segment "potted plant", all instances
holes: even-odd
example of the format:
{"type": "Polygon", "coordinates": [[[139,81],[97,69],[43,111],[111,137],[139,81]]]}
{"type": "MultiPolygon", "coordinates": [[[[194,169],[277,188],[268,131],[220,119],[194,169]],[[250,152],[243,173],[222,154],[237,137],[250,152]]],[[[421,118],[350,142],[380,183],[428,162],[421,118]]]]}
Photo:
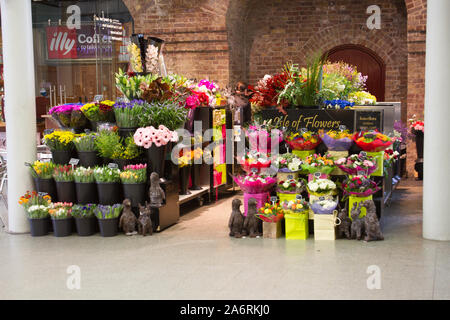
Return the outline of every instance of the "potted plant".
{"type": "Polygon", "coordinates": [[[98,124],[102,122],[114,122],[114,114],[113,109],[114,101],[106,100],[97,102],[88,103],[81,107],[81,110],[86,117],[91,123],[93,131],[97,131],[98,124]]]}
{"type": "Polygon", "coordinates": [[[144,106],[148,104],[143,100],[133,100],[130,102],[116,102],[114,105],[114,114],[115,112],[116,123],[119,128],[119,135],[123,138],[129,137],[134,135],[134,133],[139,126],[139,114],[143,112],[144,106]]]}
{"type": "Polygon", "coordinates": [[[43,141],[45,145],[49,147],[52,153],[53,162],[57,164],[63,165],[68,164],[72,156],[72,152],[74,148],[73,140],[75,136],[74,132],[68,131],[64,131],[56,130],[51,133],[44,136],[43,141]]]}
{"type": "Polygon", "coordinates": [[[34,180],[35,188],[38,192],[43,192],[48,193],[53,200],[57,202],[57,196],[55,182],[53,178],[53,173],[56,165],[52,162],[46,162],[36,161],[30,165],[30,172],[34,180]]]}
{"type": "Polygon", "coordinates": [[[120,170],[115,168],[110,168],[106,166],[101,167],[96,167],[94,170],[94,175],[97,186],[98,193],[99,199],[99,203],[103,205],[110,205],[121,202],[123,200],[122,193],[122,188],[120,182],[120,170]]]}
{"type": "Polygon", "coordinates": [[[114,147],[114,151],[112,155],[112,161],[118,165],[121,170],[126,166],[131,163],[136,162],[141,153],[139,147],[135,143],[133,137],[128,137],[124,139],[121,137],[120,143],[114,147]]]}
{"type": "Polygon", "coordinates": [[[97,220],[95,214],[95,209],[97,205],[95,204],[90,204],[82,205],[76,204],[78,205],[73,205],[72,210],[72,216],[75,220],[77,232],[79,236],[90,236],[96,233],[98,227],[97,220]]]}
{"type": "Polygon", "coordinates": [[[57,165],[54,170],[53,177],[55,181],[58,198],[58,201],[61,202],[76,203],[76,194],[74,180],[73,170],[71,165],[57,165]]]}
{"type": "Polygon", "coordinates": [[[136,165],[129,165],[123,168],[125,169],[120,173],[120,178],[123,186],[124,196],[125,199],[130,199],[132,207],[138,207],[139,204],[144,205],[146,200],[147,187],[147,164],[138,164],[136,165]]]}
{"type": "Polygon", "coordinates": [[[304,199],[297,199],[289,201],[284,201],[281,205],[284,211],[286,239],[306,240],[309,236],[309,206],[308,202],[304,199]]]}
{"type": "Polygon", "coordinates": [[[50,115],[57,121],[58,125],[62,128],[71,128],[78,132],[81,132],[87,124],[87,119],[81,111],[82,104],[78,103],[70,103],[66,104],[52,107],[49,111],[49,115],[50,115]]]}
{"type": "Polygon", "coordinates": [[[73,219],[71,215],[72,207],[72,203],[60,202],[56,202],[58,203],[53,203],[50,207],[49,212],[52,222],[54,234],[55,237],[63,237],[71,235],[73,231],[73,219]]]}
{"type": "Polygon", "coordinates": [[[94,168],[77,167],[73,173],[75,184],[77,200],[77,204],[81,204],[98,203],[98,194],[97,187],[94,175],[94,168]]]}
{"type": "Polygon", "coordinates": [[[257,212],[256,217],[263,221],[263,237],[266,238],[272,238],[272,239],[281,237],[282,232],[281,223],[282,218],[283,220],[284,214],[282,208],[279,204],[272,204],[266,203],[263,207],[258,209],[258,214],[257,212]]]}
{"type": "Polygon", "coordinates": [[[99,205],[94,209],[95,215],[97,218],[99,223],[100,231],[102,237],[109,237],[118,235],[118,230],[119,216],[122,212],[123,208],[122,204],[115,204],[113,205],[99,205]]]}
{"type": "Polygon", "coordinates": [[[24,196],[20,197],[19,202],[24,208],[26,212],[30,227],[31,236],[35,237],[40,236],[47,235],[49,231],[49,207],[51,203],[51,197],[48,195],[43,195],[36,192],[35,191],[31,192],[28,191],[24,196]]]}
{"type": "Polygon", "coordinates": [[[179,153],[178,162],[179,171],[180,175],[180,195],[186,195],[191,193],[188,190],[189,179],[193,157],[193,153],[191,150],[187,150],[181,149],[179,153]]]}
{"type": "Polygon", "coordinates": [[[95,142],[97,137],[97,133],[89,133],[87,134],[81,134],[74,138],[73,142],[77,151],[78,157],[80,161],[78,165],[85,167],[94,167],[100,164],[100,160],[97,154],[97,150],[95,142]]]}
{"type": "Polygon", "coordinates": [[[107,164],[112,161],[112,157],[114,153],[116,148],[121,145],[121,139],[119,135],[115,132],[110,130],[101,130],[98,135],[95,141],[95,146],[98,151],[98,153],[103,159],[103,164],[107,164]]]}

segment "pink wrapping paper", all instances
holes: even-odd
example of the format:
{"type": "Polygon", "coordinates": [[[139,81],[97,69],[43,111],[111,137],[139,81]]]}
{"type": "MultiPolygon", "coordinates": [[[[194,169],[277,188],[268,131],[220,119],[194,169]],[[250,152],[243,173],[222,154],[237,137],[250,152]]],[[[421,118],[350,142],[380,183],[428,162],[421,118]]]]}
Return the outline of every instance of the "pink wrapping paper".
{"type": "Polygon", "coordinates": [[[269,202],[269,192],[264,192],[266,193],[252,194],[244,193],[244,216],[247,216],[248,204],[249,199],[254,197],[257,202],[257,210],[265,205],[265,203],[269,202]]]}

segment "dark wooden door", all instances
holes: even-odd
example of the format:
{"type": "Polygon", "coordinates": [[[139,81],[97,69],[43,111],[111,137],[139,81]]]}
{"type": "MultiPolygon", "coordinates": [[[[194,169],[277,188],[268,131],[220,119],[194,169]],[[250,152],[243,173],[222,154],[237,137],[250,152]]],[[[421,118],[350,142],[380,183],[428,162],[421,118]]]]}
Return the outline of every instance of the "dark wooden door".
{"type": "Polygon", "coordinates": [[[366,84],[367,91],[376,96],[378,102],[385,101],[385,65],[383,61],[376,53],[365,47],[356,45],[341,45],[330,50],[328,54],[328,60],[332,62],[337,62],[341,61],[357,67],[357,70],[368,77],[366,84]]]}

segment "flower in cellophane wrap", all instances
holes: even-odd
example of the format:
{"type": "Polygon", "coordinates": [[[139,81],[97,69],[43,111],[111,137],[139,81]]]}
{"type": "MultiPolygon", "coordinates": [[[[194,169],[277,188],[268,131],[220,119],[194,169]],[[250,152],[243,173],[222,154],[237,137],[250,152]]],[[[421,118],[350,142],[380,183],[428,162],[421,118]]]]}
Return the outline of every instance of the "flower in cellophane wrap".
{"type": "Polygon", "coordinates": [[[305,159],[303,164],[302,165],[302,169],[307,172],[311,174],[318,172],[326,174],[330,174],[335,168],[334,162],[333,161],[331,155],[327,154],[325,156],[321,156],[316,154],[309,156],[305,159]]]}
{"type": "Polygon", "coordinates": [[[306,187],[306,183],[304,179],[286,179],[288,180],[279,181],[277,185],[277,191],[278,193],[289,194],[300,194],[304,191],[306,187]]]}
{"type": "Polygon", "coordinates": [[[258,213],[255,216],[264,222],[275,223],[283,219],[284,215],[283,212],[282,207],[278,204],[273,205],[268,203],[264,203],[266,204],[262,207],[258,209],[258,213]]]}
{"type": "Polygon", "coordinates": [[[264,153],[258,152],[249,152],[241,158],[239,163],[243,169],[244,170],[248,173],[249,173],[256,168],[257,172],[261,172],[261,169],[270,167],[271,163],[271,161],[268,155],[264,153]]]}
{"type": "Polygon", "coordinates": [[[81,111],[82,104],[76,103],[69,103],[71,104],[66,104],[52,107],[49,111],[49,115],[50,115],[57,121],[58,125],[62,128],[81,128],[85,126],[87,122],[87,119],[81,111]]]}
{"type": "Polygon", "coordinates": [[[332,214],[335,209],[337,208],[338,202],[337,200],[325,199],[324,199],[316,201],[309,205],[315,214],[332,214]]]}
{"type": "Polygon", "coordinates": [[[350,134],[348,130],[341,131],[337,131],[331,130],[332,131],[324,132],[322,131],[319,133],[322,140],[327,147],[329,151],[348,151],[353,143],[352,137],[354,137],[350,134]]]}
{"type": "Polygon", "coordinates": [[[342,183],[342,188],[345,195],[351,195],[359,197],[367,197],[375,193],[380,190],[380,188],[375,181],[372,180],[365,175],[359,175],[355,176],[349,177],[342,183]]]}
{"type": "Polygon", "coordinates": [[[337,187],[335,183],[331,180],[327,179],[314,179],[310,181],[309,181],[307,185],[307,190],[310,195],[318,196],[320,197],[321,196],[330,195],[331,193],[335,193],[337,187]]]}
{"type": "Polygon", "coordinates": [[[353,176],[358,175],[359,172],[362,172],[367,175],[371,174],[377,170],[377,162],[375,158],[361,153],[359,154],[355,154],[351,155],[346,158],[341,158],[335,161],[335,165],[340,169],[346,173],[353,176]]]}
{"type": "Polygon", "coordinates": [[[369,152],[378,152],[384,150],[392,144],[392,140],[387,136],[377,131],[368,131],[366,132],[359,132],[355,134],[353,138],[356,144],[363,150],[369,152]]]}
{"type": "Polygon", "coordinates": [[[277,167],[279,172],[288,173],[296,172],[301,170],[302,160],[292,153],[286,153],[284,154],[276,156],[278,157],[274,160],[274,164],[276,169],[277,167]]]}
{"type": "Polygon", "coordinates": [[[292,150],[312,150],[316,148],[321,142],[321,140],[318,134],[310,131],[305,131],[307,132],[299,133],[300,132],[295,133],[291,133],[285,136],[285,140],[286,142],[292,150]]]}
{"type": "Polygon", "coordinates": [[[305,214],[309,214],[309,204],[306,200],[302,198],[303,199],[297,199],[289,201],[285,200],[281,205],[284,211],[284,214],[291,214],[296,215],[305,214]]]}
{"type": "Polygon", "coordinates": [[[251,173],[244,176],[233,176],[234,181],[235,181],[244,193],[255,194],[263,193],[269,191],[277,182],[276,178],[270,176],[260,175],[255,173],[251,173]]]}
{"type": "Polygon", "coordinates": [[[270,153],[273,147],[277,146],[283,139],[283,135],[282,131],[272,126],[270,122],[259,125],[252,125],[245,131],[249,141],[249,145],[251,149],[259,152],[270,153]]]}

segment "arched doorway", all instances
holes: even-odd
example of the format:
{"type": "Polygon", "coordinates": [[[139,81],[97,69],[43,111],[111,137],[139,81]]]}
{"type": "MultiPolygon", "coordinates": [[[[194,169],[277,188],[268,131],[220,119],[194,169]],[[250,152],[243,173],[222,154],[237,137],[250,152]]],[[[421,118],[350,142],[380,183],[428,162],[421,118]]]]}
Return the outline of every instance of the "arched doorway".
{"type": "Polygon", "coordinates": [[[367,90],[372,94],[376,96],[377,101],[385,101],[385,63],[375,52],[363,46],[357,45],[348,44],[335,47],[328,51],[328,60],[335,62],[341,61],[356,66],[358,71],[369,77],[366,83],[367,90]]]}

